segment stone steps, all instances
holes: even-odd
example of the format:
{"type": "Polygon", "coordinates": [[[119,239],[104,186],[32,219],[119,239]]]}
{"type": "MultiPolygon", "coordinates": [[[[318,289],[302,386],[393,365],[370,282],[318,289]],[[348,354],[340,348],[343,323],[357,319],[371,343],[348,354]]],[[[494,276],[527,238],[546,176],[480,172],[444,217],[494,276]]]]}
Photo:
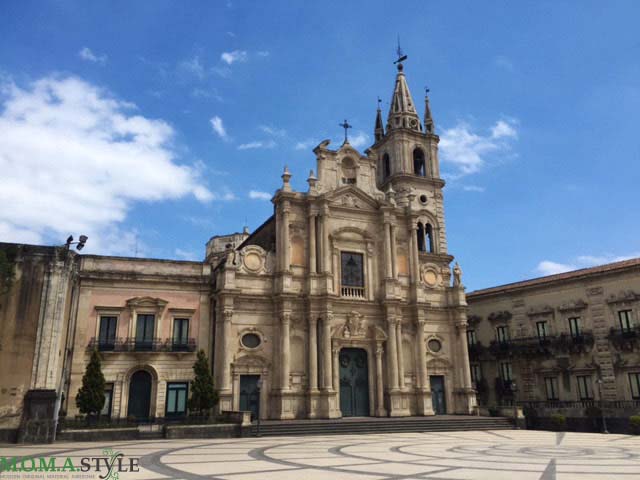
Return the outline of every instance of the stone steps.
{"type": "MultiPolygon", "coordinates": [[[[389,418],[371,420],[366,418],[358,419],[312,421],[308,420],[290,421],[272,421],[262,422],[259,433],[264,436],[311,435],[348,434],[422,432],[482,430],[500,430],[513,429],[513,423],[512,419],[502,417],[437,416],[431,417],[389,418]]],[[[257,434],[257,425],[254,421],[249,434],[253,435],[257,434]]]]}

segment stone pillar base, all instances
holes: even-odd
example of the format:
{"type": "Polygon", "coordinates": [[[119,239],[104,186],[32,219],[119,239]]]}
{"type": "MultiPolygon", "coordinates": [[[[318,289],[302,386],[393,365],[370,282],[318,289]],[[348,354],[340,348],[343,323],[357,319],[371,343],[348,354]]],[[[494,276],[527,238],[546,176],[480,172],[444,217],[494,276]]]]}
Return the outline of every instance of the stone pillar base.
{"type": "Polygon", "coordinates": [[[271,398],[274,414],[274,419],[284,420],[293,419],[295,418],[294,403],[296,399],[292,398],[295,395],[289,390],[281,390],[273,393],[271,398]]]}
{"type": "Polygon", "coordinates": [[[233,396],[231,390],[221,390],[217,393],[219,393],[219,401],[217,407],[217,412],[220,413],[224,411],[234,411],[233,404],[233,396]]]}
{"type": "Polygon", "coordinates": [[[462,414],[466,415],[475,414],[477,405],[476,396],[476,391],[472,388],[461,388],[454,391],[455,409],[455,414],[462,414]]]}
{"type": "Polygon", "coordinates": [[[310,390],[307,394],[307,418],[312,419],[321,418],[321,405],[320,407],[321,401],[320,391],[316,389],[317,390],[310,390]]]}
{"type": "Polygon", "coordinates": [[[57,394],[56,390],[42,389],[37,390],[30,390],[25,394],[22,420],[18,434],[18,443],[53,443],[55,439],[57,414],[56,410],[57,394]]]}
{"type": "Polygon", "coordinates": [[[434,415],[432,404],[431,392],[427,390],[419,390],[416,394],[416,398],[417,414],[421,416],[429,416],[434,415]]]}
{"type": "Polygon", "coordinates": [[[323,418],[327,419],[340,418],[342,417],[342,413],[339,407],[338,402],[338,395],[336,391],[330,390],[320,391],[319,405],[320,407],[317,418],[323,418]]]}
{"type": "Polygon", "coordinates": [[[409,401],[408,395],[398,390],[388,392],[388,400],[389,410],[388,415],[391,417],[395,417],[410,416],[409,401]]]}

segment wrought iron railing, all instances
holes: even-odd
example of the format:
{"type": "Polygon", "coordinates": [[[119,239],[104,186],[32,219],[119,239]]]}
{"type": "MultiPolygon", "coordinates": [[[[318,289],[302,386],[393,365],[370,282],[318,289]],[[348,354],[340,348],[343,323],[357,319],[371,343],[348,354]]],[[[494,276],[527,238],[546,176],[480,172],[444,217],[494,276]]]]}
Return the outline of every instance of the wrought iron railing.
{"type": "Polygon", "coordinates": [[[87,348],[90,350],[97,349],[102,352],[108,353],[109,352],[195,352],[197,344],[194,338],[190,338],[186,340],[166,339],[163,340],[158,338],[150,339],[122,338],[108,339],[101,339],[93,337],[90,341],[87,348]]]}

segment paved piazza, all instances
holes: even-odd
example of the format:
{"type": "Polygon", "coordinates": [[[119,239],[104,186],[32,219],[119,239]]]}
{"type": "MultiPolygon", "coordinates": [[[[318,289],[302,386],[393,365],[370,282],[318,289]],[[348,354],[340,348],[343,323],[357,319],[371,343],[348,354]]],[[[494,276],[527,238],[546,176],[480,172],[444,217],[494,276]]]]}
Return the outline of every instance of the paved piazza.
{"type": "MultiPolygon", "coordinates": [[[[120,473],[119,480],[136,479],[200,479],[259,480],[300,479],[304,480],[329,479],[352,480],[385,479],[512,479],[516,480],[551,479],[640,479],[640,436],[530,431],[501,430],[460,432],[288,437],[271,437],[236,439],[165,440],[157,441],[122,442],[108,446],[128,457],[140,457],[141,471],[134,473],[120,473]]],[[[70,457],[79,463],[81,457],[100,456],[104,447],[95,443],[62,443],[51,446],[0,446],[0,456],[43,456],[70,457]]],[[[5,472],[0,478],[54,478],[42,473],[31,474],[5,472]]],[[[98,478],[95,474],[77,478],[98,478]]],[[[58,472],[55,478],[64,478],[58,472]]]]}

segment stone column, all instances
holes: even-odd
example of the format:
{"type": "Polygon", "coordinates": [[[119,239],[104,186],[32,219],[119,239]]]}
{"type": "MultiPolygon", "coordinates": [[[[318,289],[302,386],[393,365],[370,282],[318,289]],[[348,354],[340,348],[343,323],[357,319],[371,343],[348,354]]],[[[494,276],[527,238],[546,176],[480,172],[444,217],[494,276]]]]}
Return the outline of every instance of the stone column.
{"type": "Polygon", "coordinates": [[[404,389],[404,372],[403,353],[402,330],[402,325],[399,320],[396,324],[397,355],[398,370],[399,382],[399,388],[404,389]]]}
{"type": "Polygon", "coordinates": [[[317,268],[316,251],[316,217],[315,214],[309,215],[309,273],[315,273],[317,268]]]}
{"type": "Polygon", "coordinates": [[[324,216],[317,216],[318,222],[318,231],[317,235],[318,251],[318,258],[319,268],[318,273],[322,273],[326,271],[325,261],[325,257],[324,253],[325,251],[324,234],[324,216]]]}
{"type": "Polygon", "coordinates": [[[382,347],[378,345],[375,352],[376,360],[376,415],[380,417],[386,416],[386,411],[384,408],[383,383],[383,376],[384,378],[382,363],[382,357],[383,351],[382,347]]]}
{"type": "Polygon", "coordinates": [[[280,375],[281,373],[280,384],[281,390],[289,390],[290,374],[290,318],[291,314],[288,312],[284,312],[281,317],[281,368],[280,375]]]}
{"type": "Polygon", "coordinates": [[[397,279],[397,258],[396,235],[396,229],[395,225],[391,224],[390,227],[391,233],[390,231],[391,239],[391,247],[392,269],[392,275],[394,279],[397,279]]]}
{"type": "Polygon", "coordinates": [[[420,387],[425,390],[429,388],[427,376],[426,357],[426,348],[424,328],[425,324],[424,319],[419,319],[417,326],[417,333],[418,355],[418,363],[419,361],[418,370],[420,387]]]}
{"type": "Polygon", "coordinates": [[[282,219],[283,223],[281,233],[282,231],[282,245],[283,249],[282,254],[282,260],[281,271],[290,271],[290,246],[289,223],[289,217],[290,209],[289,202],[284,202],[282,206],[282,219]]]}
{"type": "Polygon", "coordinates": [[[322,254],[324,257],[324,272],[331,272],[331,255],[329,237],[328,212],[328,208],[325,206],[322,217],[323,221],[323,240],[322,238],[323,246],[323,250],[322,254]]]}
{"type": "Polygon", "coordinates": [[[387,357],[389,374],[388,376],[391,390],[394,391],[398,389],[398,374],[397,353],[396,324],[396,319],[392,317],[388,317],[387,320],[388,331],[387,348],[387,357]]]}
{"type": "Polygon", "coordinates": [[[322,320],[322,324],[323,350],[322,354],[323,364],[323,388],[326,390],[332,390],[332,376],[331,357],[332,351],[330,325],[332,317],[333,315],[328,313],[322,320]]]}
{"type": "Polygon", "coordinates": [[[222,344],[221,342],[222,351],[221,358],[223,363],[222,370],[221,386],[223,390],[231,390],[230,368],[231,364],[230,353],[231,345],[231,323],[233,315],[233,310],[229,309],[225,309],[223,313],[222,344]]]}
{"type": "Polygon", "coordinates": [[[459,361],[462,366],[463,372],[463,385],[462,385],[465,389],[469,389],[473,388],[471,379],[469,358],[468,349],[468,341],[466,333],[467,327],[467,323],[460,323],[457,325],[458,335],[458,342],[460,346],[460,359],[459,361]]]}
{"type": "Polygon", "coordinates": [[[309,371],[309,390],[313,392],[318,390],[318,376],[317,353],[317,319],[314,315],[310,315],[309,320],[309,371]]]}
{"type": "Polygon", "coordinates": [[[385,267],[385,278],[389,278],[393,277],[392,255],[391,236],[391,228],[389,223],[385,221],[384,226],[384,245],[385,267]]]}
{"type": "Polygon", "coordinates": [[[340,388],[339,380],[339,373],[340,369],[339,364],[339,354],[340,348],[336,346],[336,347],[332,349],[333,367],[333,387],[334,391],[339,392],[340,388]]]}
{"type": "Polygon", "coordinates": [[[419,257],[417,241],[417,233],[418,229],[416,224],[413,222],[409,231],[410,237],[410,246],[411,250],[410,254],[411,262],[411,283],[417,283],[419,280],[419,257]]]}

